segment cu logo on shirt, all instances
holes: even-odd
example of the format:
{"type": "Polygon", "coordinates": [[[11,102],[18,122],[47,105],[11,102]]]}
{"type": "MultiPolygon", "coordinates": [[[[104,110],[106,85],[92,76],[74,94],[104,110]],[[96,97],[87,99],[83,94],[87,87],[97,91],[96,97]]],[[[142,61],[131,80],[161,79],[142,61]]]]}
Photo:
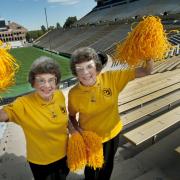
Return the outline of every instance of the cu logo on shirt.
{"type": "Polygon", "coordinates": [[[103,91],[103,95],[107,97],[108,97],[112,96],[112,92],[110,88],[104,88],[103,91]]]}
{"type": "Polygon", "coordinates": [[[66,108],[64,107],[60,107],[61,112],[64,114],[66,114],[66,108]]]}

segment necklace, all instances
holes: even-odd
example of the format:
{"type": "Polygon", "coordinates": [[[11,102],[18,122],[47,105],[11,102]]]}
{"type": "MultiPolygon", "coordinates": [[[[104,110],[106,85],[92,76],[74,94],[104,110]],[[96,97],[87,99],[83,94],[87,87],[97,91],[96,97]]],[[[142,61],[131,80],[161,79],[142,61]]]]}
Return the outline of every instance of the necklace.
{"type": "Polygon", "coordinates": [[[90,100],[92,103],[96,103],[97,102],[97,98],[96,97],[98,92],[99,94],[101,90],[100,85],[101,84],[96,84],[98,85],[91,90],[91,95],[90,100]]]}
{"type": "Polygon", "coordinates": [[[55,113],[55,109],[53,105],[53,107],[50,111],[50,109],[48,109],[51,113],[51,118],[53,119],[57,118],[57,113],[55,113]]]}
{"type": "Polygon", "coordinates": [[[95,103],[96,101],[96,88],[95,86],[92,90],[91,88],[90,97],[90,102],[95,103]]]}

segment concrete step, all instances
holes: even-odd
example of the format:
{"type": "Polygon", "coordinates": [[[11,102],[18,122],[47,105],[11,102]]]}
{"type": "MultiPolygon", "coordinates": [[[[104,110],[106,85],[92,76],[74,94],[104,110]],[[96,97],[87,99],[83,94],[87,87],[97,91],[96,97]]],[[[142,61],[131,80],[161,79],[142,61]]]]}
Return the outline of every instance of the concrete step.
{"type": "Polygon", "coordinates": [[[179,153],[178,155],[175,151],[176,160],[175,162],[169,163],[167,167],[163,168],[162,170],[166,175],[168,177],[172,180],[179,180],[180,178],[180,160],[179,153]]]}
{"type": "Polygon", "coordinates": [[[158,168],[155,168],[142,175],[134,179],[135,180],[169,180],[171,179],[167,178],[165,174],[158,168]]]}
{"type": "Polygon", "coordinates": [[[76,173],[70,172],[67,177],[67,180],[83,180],[84,178],[83,172],[78,172],[76,173]]]}
{"type": "MultiPolygon", "coordinates": [[[[173,171],[170,176],[170,168],[172,164],[179,164],[178,159],[174,150],[179,144],[180,128],[175,130],[174,131],[174,132],[168,135],[153,145],[152,145],[143,151],[138,153],[138,154],[133,157],[123,161],[115,161],[112,175],[111,180],[118,180],[121,178],[124,180],[133,180],[139,177],[143,176],[144,173],[148,172],[156,167],[160,169],[163,169],[163,171],[168,177],[172,177],[171,175],[173,174],[173,180],[174,180],[174,177],[178,177],[179,175],[180,167],[180,166],[176,166],[179,170],[173,171]]],[[[145,180],[147,179],[142,179],[145,180]]]]}

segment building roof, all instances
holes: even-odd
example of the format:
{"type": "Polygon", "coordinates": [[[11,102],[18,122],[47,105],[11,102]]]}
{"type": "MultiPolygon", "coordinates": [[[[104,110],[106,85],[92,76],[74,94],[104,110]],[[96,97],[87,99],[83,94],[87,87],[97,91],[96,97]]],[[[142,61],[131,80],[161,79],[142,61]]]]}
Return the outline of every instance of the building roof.
{"type": "Polygon", "coordinates": [[[8,22],[8,25],[6,25],[10,28],[8,29],[17,30],[28,31],[26,28],[21,25],[17,24],[19,23],[12,22],[8,22]]]}

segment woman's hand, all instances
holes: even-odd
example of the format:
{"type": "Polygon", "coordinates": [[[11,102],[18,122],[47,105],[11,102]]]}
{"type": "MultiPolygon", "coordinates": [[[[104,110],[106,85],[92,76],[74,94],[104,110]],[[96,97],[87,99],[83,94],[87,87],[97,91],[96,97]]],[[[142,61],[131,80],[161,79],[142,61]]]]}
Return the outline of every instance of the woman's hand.
{"type": "Polygon", "coordinates": [[[139,67],[135,69],[135,76],[136,78],[143,77],[147,75],[150,75],[153,69],[153,60],[147,60],[146,63],[145,67],[139,67]]]}
{"type": "Polygon", "coordinates": [[[68,129],[70,134],[77,133],[78,133],[82,134],[83,130],[83,129],[79,127],[77,123],[72,123],[72,120],[69,120],[68,123],[68,129]]]}
{"type": "Polygon", "coordinates": [[[83,129],[78,126],[77,128],[76,128],[79,133],[82,134],[83,130],[83,129]]]}
{"type": "Polygon", "coordinates": [[[6,112],[2,109],[0,109],[0,122],[8,122],[8,116],[6,112]]]}

